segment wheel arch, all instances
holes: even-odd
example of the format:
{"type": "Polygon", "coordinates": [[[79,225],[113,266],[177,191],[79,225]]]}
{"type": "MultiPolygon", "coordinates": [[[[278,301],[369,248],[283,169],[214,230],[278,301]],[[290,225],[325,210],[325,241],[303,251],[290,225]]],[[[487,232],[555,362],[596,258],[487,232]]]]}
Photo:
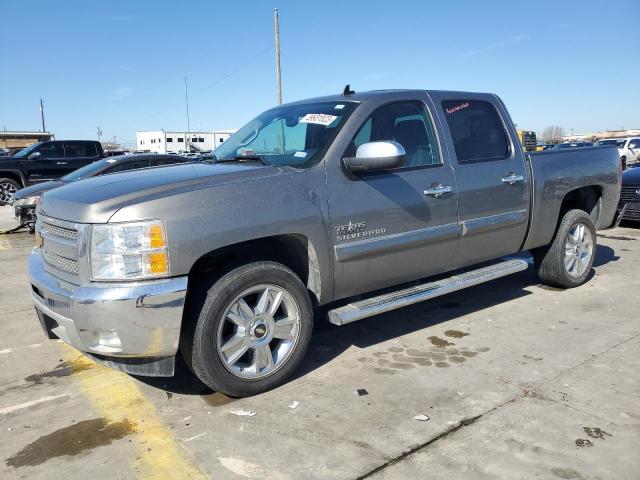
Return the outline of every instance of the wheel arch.
{"type": "Polygon", "coordinates": [[[195,261],[188,274],[190,290],[196,291],[206,285],[210,285],[231,269],[249,262],[269,260],[279,262],[291,269],[307,287],[315,304],[319,304],[322,294],[322,282],[318,258],[315,246],[306,236],[299,234],[280,234],[246,241],[225,246],[206,253],[195,261]]]}
{"type": "Polygon", "coordinates": [[[568,211],[574,209],[584,210],[590,216],[593,223],[597,229],[602,209],[602,204],[603,190],[601,186],[597,185],[590,185],[581,187],[568,191],[563,198],[561,203],[557,221],[558,226],[564,214],[568,211]]]}
{"type": "Polygon", "coordinates": [[[18,170],[13,170],[0,170],[0,178],[9,178],[19,183],[23,188],[27,185],[26,180],[23,173],[18,170]]]}

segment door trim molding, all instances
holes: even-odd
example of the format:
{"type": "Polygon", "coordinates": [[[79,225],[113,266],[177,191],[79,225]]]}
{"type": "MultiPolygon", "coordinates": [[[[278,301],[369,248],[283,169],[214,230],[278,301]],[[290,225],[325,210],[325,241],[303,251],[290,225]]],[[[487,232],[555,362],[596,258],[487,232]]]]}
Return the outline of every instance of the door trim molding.
{"type": "Polygon", "coordinates": [[[521,224],[527,220],[527,209],[520,210],[472,219],[461,222],[461,237],[469,236],[481,233],[485,233],[493,230],[497,230],[502,228],[521,224]]]}
{"type": "Polygon", "coordinates": [[[433,227],[394,234],[376,238],[363,240],[345,244],[335,245],[334,248],[335,257],[338,262],[347,262],[372,256],[383,253],[393,253],[407,249],[421,247],[427,244],[437,243],[447,240],[458,238],[460,235],[460,228],[458,223],[451,223],[433,227]]]}

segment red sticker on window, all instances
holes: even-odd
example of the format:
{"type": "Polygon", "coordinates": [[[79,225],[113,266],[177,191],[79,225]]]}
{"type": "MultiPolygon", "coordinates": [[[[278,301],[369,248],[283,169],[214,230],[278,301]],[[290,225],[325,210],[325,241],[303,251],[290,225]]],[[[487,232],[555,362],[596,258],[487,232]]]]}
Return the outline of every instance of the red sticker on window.
{"type": "Polygon", "coordinates": [[[467,108],[470,106],[469,102],[466,102],[459,105],[455,106],[451,108],[447,108],[445,109],[448,114],[452,114],[465,108],[467,108]]]}

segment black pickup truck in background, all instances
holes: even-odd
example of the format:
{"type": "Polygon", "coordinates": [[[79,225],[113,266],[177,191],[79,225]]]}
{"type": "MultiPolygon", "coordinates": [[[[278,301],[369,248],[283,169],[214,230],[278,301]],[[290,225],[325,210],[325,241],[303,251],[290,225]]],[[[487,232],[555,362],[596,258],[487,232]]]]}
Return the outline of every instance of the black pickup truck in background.
{"type": "Polygon", "coordinates": [[[41,182],[59,178],[83,166],[105,157],[102,147],[99,141],[75,140],[56,141],[38,142],[22,150],[13,156],[9,157],[0,157],[0,205],[8,203],[14,193],[21,188],[41,182]]]}

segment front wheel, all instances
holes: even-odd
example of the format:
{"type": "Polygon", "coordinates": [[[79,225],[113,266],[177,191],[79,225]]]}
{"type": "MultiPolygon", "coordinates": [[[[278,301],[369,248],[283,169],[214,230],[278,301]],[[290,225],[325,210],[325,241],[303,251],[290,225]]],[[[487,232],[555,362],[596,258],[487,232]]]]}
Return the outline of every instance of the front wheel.
{"type": "Polygon", "coordinates": [[[8,204],[11,200],[14,194],[21,188],[22,188],[20,184],[14,180],[10,178],[0,178],[0,205],[8,204]]]}
{"type": "Polygon", "coordinates": [[[591,271],[596,251],[596,231],[590,216],[582,210],[575,209],[565,212],[551,244],[532,251],[539,278],[544,284],[562,288],[572,288],[585,283],[591,271]]]}
{"type": "Polygon", "coordinates": [[[209,387],[232,397],[244,397],[270,390],[284,383],[301,363],[309,345],[313,324],[313,310],[307,289],[292,271],[279,263],[262,261],[249,264],[236,268],[219,279],[204,295],[202,307],[194,316],[191,329],[183,332],[181,350],[192,371],[209,387]]]}

